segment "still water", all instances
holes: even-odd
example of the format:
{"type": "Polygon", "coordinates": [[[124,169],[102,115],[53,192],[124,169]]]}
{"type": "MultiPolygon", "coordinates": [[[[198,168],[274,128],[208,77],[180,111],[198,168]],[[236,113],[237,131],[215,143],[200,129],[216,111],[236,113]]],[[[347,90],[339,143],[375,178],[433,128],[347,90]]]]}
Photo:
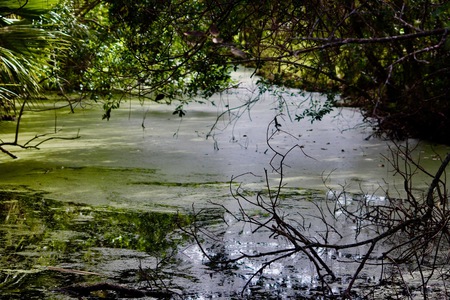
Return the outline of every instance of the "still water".
{"type": "MultiPolygon", "coordinates": [[[[372,128],[366,125],[358,111],[350,108],[337,109],[322,120],[312,123],[308,120],[292,121],[312,100],[322,101],[321,96],[315,94],[274,96],[266,92],[256,103],[248,102],[257,95],[257,90],[248,73],[243,72],[235,75],[244,84],[234,92],[214,96],[209,102],[188,104],[185,108],[186,114],[182,119],[172,113],[177,106],[140,101],[131,97],[121,104],[121,109],[113,110],[110,121],[102,120],[101,105],[78,105],[72,115],[67,107],[56,111],[44,109],[63,105],[64,101],[45,101],[31,105],[23,117],[19,139],[24,143],[37,135],[46,134],[30,144],[51,137],[55,138],[40,145],[38,149],[6,148],[20,158],[14,160],[4,154],[0,158],[0,187],[2,191],[2,236],[0,243],[2,264],[0,288],[12,299],[20,297],[66,299],[67,295],[55,292],[58,288],[77,282],[111,281],[120,283],[148,282],[139,271],[147,268],[160,272],[157,280],[178,278],[174,284],[178,290],[190,290],[191,299],[218,298],[241,290],[248,278],[245,272],[232,280],[208,270],[198,247],[185,245],[187,238],[176,230],[179,224],[189,224],[189,211],[212,207],[210,202],[223,203],[233,208],[229,184],[231,177],[246,173],[263,175],[265,169],[271,171],[273,152],[268,146],[266,136],[274,131],[268,124],[276,117],[286,134],[276,134],[270,145],[282,153],[298,145],[286,158],[283,176],[289,209],[311,209],[308,200],[325,198],[329,189],[368,194],[402,196],[402,180],[394,171],[389,161],[392,144],[372,136],[372,128]],[[222,114],[228,107],[242,107],[222,114]],[[157,269],[166,261],[169,269],[157,269]],[[171,249],[179,249],[175,255],[171,249]]],[[[439,155],[443,156],[449,147],[410,141],[415,157],[433,173],[439,165],[439,155]]],[[[281,247],[262,236],[246,236],[244,241],[236,239],[236,232],[247,232],[241,228],[226,233],[224,240],[232,252],[263,241],[266,248],[281,247]]],[[[305,266],[296,278],[297,285],[304,286],[314,281],[313,270],[305,266]]],[[[2,141],[13,141],[14,124],[1,122],[0,132],[2,141]]],[[[431,179],[419,174],[414,182],[417,194],[424,192],[431,179]]],[[[264,177],[253,177],[248,187],[255,190],[264,188],[264,177]]],[[[211,225],[224,216],[214,208],[204,222],[211,225]]],[[[280,291],[293,285],[288,282],[280,283],[275,281],[270,288],[280,291]]],[[[294,268],[293,263],[288,266],[276,266],[270,269],[275,277],[284,269],[294,268]]],[[[269,182],[276,183],[280,176],[269,177],[269,182]]],[[[258,268],[247,263],[248,273],[258,268]]]]}

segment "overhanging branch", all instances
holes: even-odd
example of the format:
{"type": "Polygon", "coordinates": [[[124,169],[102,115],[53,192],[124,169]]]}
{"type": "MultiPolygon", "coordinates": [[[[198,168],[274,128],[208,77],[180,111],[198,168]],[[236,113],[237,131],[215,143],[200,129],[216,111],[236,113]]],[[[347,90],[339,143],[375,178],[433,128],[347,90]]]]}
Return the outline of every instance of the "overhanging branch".
{"type": "Polygon", "coordinates": [[[327,49],[329,48],[338,47],[349,44],[369,44],[388,43],[414,39],[424,37],[438,35],[447,36],[450,28],[440,28],[434,30],[415,33],[385,37],[373,38],[349,38],[339,39],[331,38],[333,39],[321,38],[299,38],[300,41],[305,41],[322,42],[326,44],[318,46],[306,48],[294,51],[294,55],[327,49]]]}

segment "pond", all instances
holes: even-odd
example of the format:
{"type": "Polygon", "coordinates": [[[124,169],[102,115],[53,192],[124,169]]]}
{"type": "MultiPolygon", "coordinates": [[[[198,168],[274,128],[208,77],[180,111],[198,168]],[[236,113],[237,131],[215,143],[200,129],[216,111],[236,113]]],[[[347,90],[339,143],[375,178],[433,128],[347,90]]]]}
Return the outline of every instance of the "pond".
{"type": "MultiPolygon", "coordinates": [[[[264,169],[271,171],[272,153],[267,144],[268,124],[276,117],[286,134],[275,137],[270,144],[283,153],[295,145],[301,146],[289,154],[283,174],[285,197],[284,207],[293,210],[312,210],[311,200],[324,200],[329,189],[383,196],[387,192],[401,198],[403,181],[394,171],[388,160],[392,144],[372,136],[372,129],[365,125],[358,111],[350,108],[338,109],[319,122],[292,121],[294,115],[305,108],[311,98],[321,101],[320,95],[310,94],[292,96],[287,94],[280,98],[265,93],[257,103],[247,102],[258,94],[247,72],[235,74],[244,83],[236,92],[213,96],[212,102],[191,104],[185,107],[186,114],[182,119],[173,114],[175,105],[142,103],[137,99],[126,99],[121,108],[113,111],[109,121],[103,120],[100,105],[77,106],[73,115],[66,109],[44,110],[64,102],[43,101],[28,108],[22,123],[20,139],[25,142],[39,134],[47,134],[39,138],[58,137],[44,143],[37,149],[7,148],[20,158],[15,161],[6,155],[0,156],[1,224],[0,253],[3,264],[0,270],[2,299],[71,299],[71,295],[59,289],[76,283],[97,282],[123,283],[134,288],[168,285],[185,299],[227,298],[240,293],[252,271],[257,268],[248,262],[240,274],[220,274],[207,265],[200,250],[190,238],[178,230],[179,226],[191,224],[193,211],[207,210],[201,221],[221,234],[229,252],[240,251],[257,243],[268,249],[281,247],[263,235],[238,235],[246,231],[238,225],[225,231],[218,223],[226,216],[220,208],[212,203],[224,204],[232,210],[237,208],[230,194],[230,179],[241,174],[256,174],[246,186],[253,192],[265,187],[264,169]],[[225,109],[240,105],[240,109],[221,114],[225,109]],[[299,99],[305,100],[302,106],[295,105],[299,99]]],[[[307,264],[303,257],[283,266],[273,267],[265,288],[257,281],[253,282],[253,296],[266,289],[277,292],[274,298],[289,297],[289,289],[308,290],[315,279],[310,266],[295,271],[295,264],[307,264]],[[282,268],[291,278],[290,282],[278,274],[282,268]]],[[[440,165],[438,157],[448,151],[449,147],[409,141],[415,148],[414,153],[432,173],[440,165]]],[[[3,142],[13,140],[13,124],[1,122],[0,131],[3,142]]],[[[414,187],[418,194],[425,192],[431,178],[418,174],[414,187]]],[[[269,176],[270,183],[277,184],[278,176],[269,176]]],[[[116,297],[112,295],[90,294],[98,298],[116,297]]]]}

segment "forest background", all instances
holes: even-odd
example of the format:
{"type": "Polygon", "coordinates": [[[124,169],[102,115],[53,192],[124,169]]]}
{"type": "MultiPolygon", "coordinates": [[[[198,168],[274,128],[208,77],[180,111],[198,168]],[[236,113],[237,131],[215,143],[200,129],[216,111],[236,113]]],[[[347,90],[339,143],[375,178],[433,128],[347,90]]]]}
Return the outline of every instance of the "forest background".
{"type": "Polygon", "coordinates": [[[253,68],[255,73],[263,77],[257,82],[262,90],[280,90],[287,86],[325,93],[328,97],[325,103],[314,103],[296,118],[320,119],[336,105],[348,105],[360,107],[366,120],[376,129],[376,133],[391,138],[419,138],[449,144],[450,110],[449,94],[450,72],[450,44],[448,37],[450,26],[450,2],[421,0],[415,1],[283,1],[224,0],[124,1],[119,0],[53,1],[30,0],[26,1],[0,1],[0,116],[2,120],[17,120],[24,107],[50,90],[56,90],[65,97],[70,108],[87,101],[102,102],[104,110],[104,118],[109,119],[114,109],[120,106],[124,95],[131,94],[154,101],[169,103],[179,101],[174,113],[183,116],[185,104],[191,101],[202,101],[214,94],[235,87],[230,75],[239,65],[253,68]]]}

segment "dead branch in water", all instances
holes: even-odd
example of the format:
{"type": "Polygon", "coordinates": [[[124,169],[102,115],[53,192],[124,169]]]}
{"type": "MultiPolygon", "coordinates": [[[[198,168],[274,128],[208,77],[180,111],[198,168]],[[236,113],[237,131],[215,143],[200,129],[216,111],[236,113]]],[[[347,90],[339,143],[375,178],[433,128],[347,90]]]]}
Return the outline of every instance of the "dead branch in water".
{"type": "MultiPolygon", "coordinates": [[[[402,272],[408,270],[420,278],[420,287],[423,298],[428,299],[430,291],[427,287],[430,280],[450,272],[448,266],[449,258],[446,254],[450,245],[450,211],[447,204],[448,199],[445,181],[441,179],[450,160],[450,153],[442,161],[439,169],[435,174],[427,173],[433,178],[426,196],[419,197],[412,194],[411,166],[417,170],[426,172],[413,159],[409,149],[399,147],[395,153],[392,149],[393,156],[391,162],[396,170],[405,178],[405,187],[408,197],[404,199],[392,198],[387,194],[377,202],[369,195],[350,196],[345,190],[330,199],[314,200],[315,213],[296,211],[284,207],[284,175],[285,159],[299,149],[306,155],[301,147],[296,145],[284,151],[271,145],[274,139],[283,132],[272,122],[272,130],[267,131],[267,145],[276,153],[270,163],[273,173],[265,170],[264,188],[258,191],[245,187],[243,182],[248,173],[231,178],[230,192],[238,207],[215,203],[238,224],[247,224],[252,229],[251,234],[267,237],[280,246],[272,251],[260,251],[243,247],[239,255],[220,254],[208,252],[200,244],[209,238],[196,228],[191,231],[206,257],[216,266],[226,267],[244,261],[259,260],[260,266],[247,281],[242,292],[250,285],[252,280],[258,277],[275,262],[282,262],[300,254],[314,266],[316,275],[322,287],[321,293],[323,297],[350,299],[355,296],[354,288],[366,268],[380,269],[379,284],[389,282],[393,283],[396,276],[400,276],[404,291],[409,291],[408,281],[403,278],[402,272]],[[338,296],[330,285],[341,280],[343,275],[333,267],[335,261],[327,259],[326,254],[331,254],[339,261],[353,266],[345,287],[338,296]],[[272,184],[271,174],[278,176],[277,182],[272,184]],[[347,258],[341,256],[343,252],[352,253],[347,258]],[[353,232],[353,240],[348,239],[348,232],[353,232]],[[400,164],[407,164],[409,168],[403,169],[400,164]],[[314,227],[306,220],[314,220],[314,227]]],[[[358,296],[365,297],[376,287],[372,284],[372,289],[362,290],[358,296]]],[[[214,241],[208,240],[214,245],[208,249],[224,249],[217,246],[219,242],[216,236],[214,241]]]]}
{"type": "Polygon", "coordinates": [[[56,120],[55,123],[55,127],[54,132],[50,133],[38,134],[23,143],[19,142],[20,129],[22,117],[28,100],[24,99],[22,104],[16,121],[16,126],[14,136],[14,140],[11,142],[5,142],[0,139],[0,151],[4,153],[14,159],[18,158],[15,154],[5,148],[5,146],[17,147],[24,149],[39,149],[39,146],[51,140],[72,140],[80,138],[79,131],[76,136],[68,137],[64,137],[56,136],[54,135],[61,131],[56,128],[56,120]]]}

